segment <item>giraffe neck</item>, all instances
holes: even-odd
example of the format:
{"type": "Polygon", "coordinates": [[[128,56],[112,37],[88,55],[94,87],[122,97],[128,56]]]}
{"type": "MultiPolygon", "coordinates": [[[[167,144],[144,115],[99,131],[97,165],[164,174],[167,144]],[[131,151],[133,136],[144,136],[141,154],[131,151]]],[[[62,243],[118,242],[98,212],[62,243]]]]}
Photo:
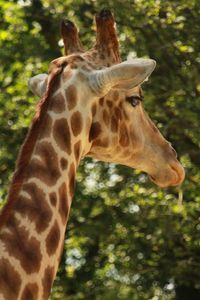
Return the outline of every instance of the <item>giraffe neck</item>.
{"type": "Polygon", "coordinates": [[[75,86],[69,85],[66,90],[67,99],[62,91],[57,91],[50,101],[48,109],[39,129],[39,133],[27,165],[23,169],[23,180],[16,199],[11,203],[6,211],[7,215],[4,222],[0,228],[0,299],[7,300],[48,299],[52,284],[56,274],[63,247],[64,236],[72,198],[74,190],[75,174],[84,148],[83,143],[88,125],[86,121],[83,125],[83,120],[80,112],[76,107],[77,102],[75,86]]]}

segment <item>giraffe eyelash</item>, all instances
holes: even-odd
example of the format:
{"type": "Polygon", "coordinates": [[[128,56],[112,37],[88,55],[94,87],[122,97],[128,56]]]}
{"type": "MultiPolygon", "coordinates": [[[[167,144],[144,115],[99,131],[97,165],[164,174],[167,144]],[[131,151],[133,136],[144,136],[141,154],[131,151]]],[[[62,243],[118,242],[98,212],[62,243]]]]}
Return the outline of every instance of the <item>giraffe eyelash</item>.
{"type": "Polygon", "coordinates": [[[139,96],[137,95],[133,95],[135,96],[126,97],[126,99],[133,107],[137,107],[135,106],[139,105],[140,102],[144,100],[142,99],[145,98],[141,95],[139,96]]]}

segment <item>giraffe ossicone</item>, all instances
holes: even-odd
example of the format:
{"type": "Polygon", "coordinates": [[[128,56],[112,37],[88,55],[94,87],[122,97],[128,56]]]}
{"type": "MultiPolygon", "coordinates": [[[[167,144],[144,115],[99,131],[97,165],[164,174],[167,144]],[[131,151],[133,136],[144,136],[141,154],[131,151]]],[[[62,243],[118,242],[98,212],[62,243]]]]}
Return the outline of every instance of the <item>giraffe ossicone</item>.
{"type": "Polygon", "coordinates": [[[62,250],[67,222],[74,190],[76,170],[82,157],[88,156],[107,162],[123,164],[133,168],[137,168],[147,173],[157,185],[163,187],[181,184],[184,178],[184,170],[176,156],[176,152],[161,134],[143,109],[141,101],[142,91],[140,86],[151,73],[155,67],[155,61],[150,59],[137,59],[121,63],[113,16],[109,13],[104,11],[96,16],[97,35],[96,43],[92,49],[84,52],[75,25],[69,22],[63,22],[61,29],[64,42],[66,55],[55,60],[50,64],[49,75],[41,74],[29,80],[29,88],[37,95],[41,97],[30,129],[21,150],[9,193],[8,201],[3,210],[0,217],[0,300],[47,300],[57,271],[62,250]]]}

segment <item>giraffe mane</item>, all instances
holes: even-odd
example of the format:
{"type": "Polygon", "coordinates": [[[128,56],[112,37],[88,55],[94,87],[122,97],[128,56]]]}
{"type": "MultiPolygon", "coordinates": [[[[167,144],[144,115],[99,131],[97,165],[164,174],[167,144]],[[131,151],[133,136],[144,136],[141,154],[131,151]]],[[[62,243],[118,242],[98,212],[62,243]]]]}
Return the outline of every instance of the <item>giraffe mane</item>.
{"type": "Polygon", "coordinates": [[[14,202],[18,197],[19,192],[24,180],[26,174],[25,169],[31,158],[39,133],[39,129],[42,124],[49,105],[50,100],[59,82],[61,73],[62,73],[64,67],[66,66],[67,62],[65,57],[56,60],[51,63],[49,71],[49,81],[47,87],[47,89],[45,93],[39,101],[36,107],[36,111],[30,128],[27,135],[24,143],[21,148],[16,165],[16,170],[13,176],[7,202],[0,214],[0,229],[6,221],[14,202]]]}

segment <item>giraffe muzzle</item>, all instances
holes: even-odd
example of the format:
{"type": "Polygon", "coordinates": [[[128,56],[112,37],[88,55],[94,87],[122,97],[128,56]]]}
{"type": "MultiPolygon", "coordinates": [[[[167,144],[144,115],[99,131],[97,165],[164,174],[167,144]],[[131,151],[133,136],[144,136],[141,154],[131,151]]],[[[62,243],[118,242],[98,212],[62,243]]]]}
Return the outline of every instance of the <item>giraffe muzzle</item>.
{"type": "Polygon", "coordinates": [[[164,169],[157,174],[151,175],[149,175],[150,180],[160,187],[163,188],[164,188],[172,186],[176,186],[181,185],[185,177],[185,173],[184,169],[177,159],[176,161],[172,163],[164,170],[164,169]]]}

